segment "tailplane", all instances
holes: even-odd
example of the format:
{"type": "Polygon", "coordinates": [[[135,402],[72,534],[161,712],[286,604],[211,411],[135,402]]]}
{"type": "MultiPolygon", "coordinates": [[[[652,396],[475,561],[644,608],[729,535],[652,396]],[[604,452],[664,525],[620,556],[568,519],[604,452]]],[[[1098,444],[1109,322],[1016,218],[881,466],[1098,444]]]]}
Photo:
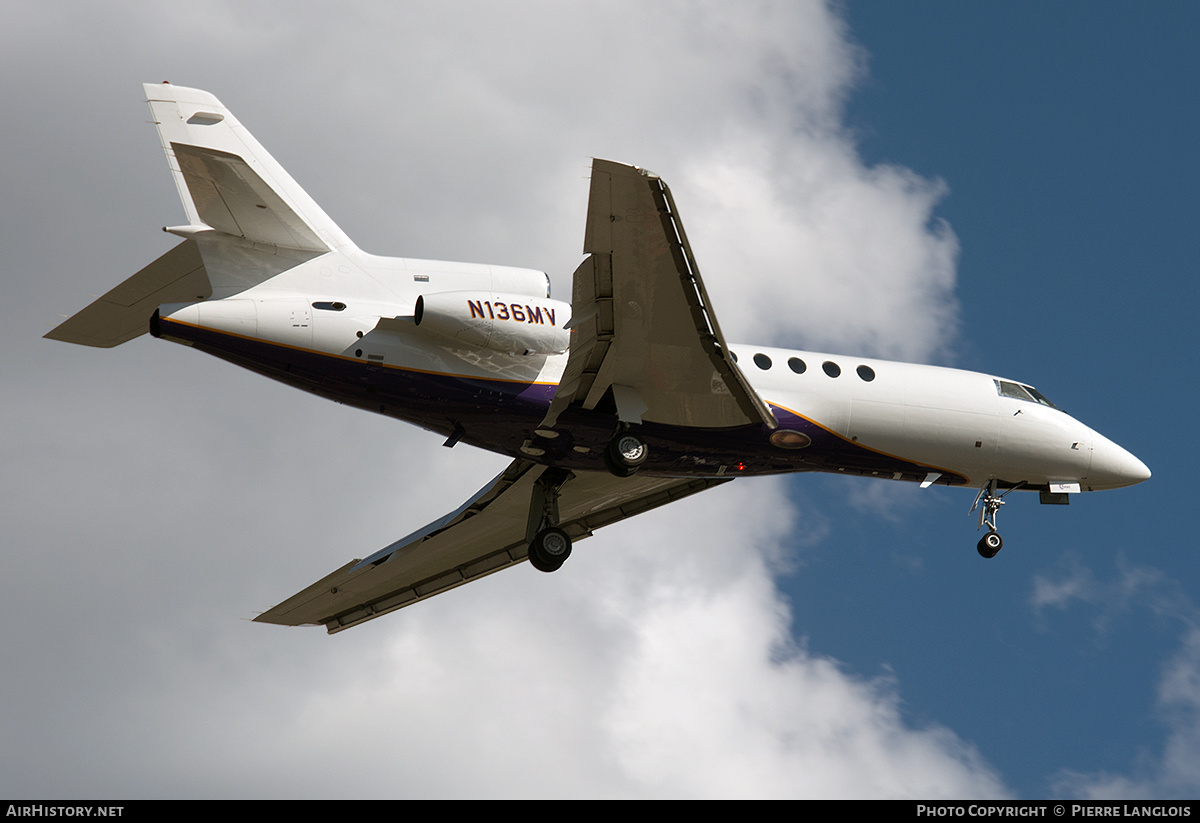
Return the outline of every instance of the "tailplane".
{"type": "Polygon", "coordinates": [[[47,338],[82,345],[111,348],[147,333],[150,319],[161,304],[205,300],[213,294],[197,241],[188,240],[172,249],[43,336],[47,338]]]}

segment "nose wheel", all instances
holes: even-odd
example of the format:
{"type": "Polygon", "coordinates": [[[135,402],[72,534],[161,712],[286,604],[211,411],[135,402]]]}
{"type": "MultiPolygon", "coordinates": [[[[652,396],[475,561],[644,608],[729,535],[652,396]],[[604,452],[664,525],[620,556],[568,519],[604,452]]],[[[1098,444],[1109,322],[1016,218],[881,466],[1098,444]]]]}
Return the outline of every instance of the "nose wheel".
{"type": "Polygon", "coordinates": [[[1008,490],[1001,494],[997,494],[997,479],[991,479],[979,492],[969,513],[979,510],[978,528],[987,527],[988,531],[977,543],[978,553],[985,558],[992,558],[1000,551],[1003,545],[1003,541],[997,530],[996,519],[998,511],[1006,502],[1002,499],[1021,484],[1008,490]]]}
{"type": "Polygon", "coordinates": [[[985,558],[992,558],[999,552],[1003,545],[1003,541],[1000,535],[995,531],[990,531],[979,540],[977,547],[978,553],[985,558]]]}

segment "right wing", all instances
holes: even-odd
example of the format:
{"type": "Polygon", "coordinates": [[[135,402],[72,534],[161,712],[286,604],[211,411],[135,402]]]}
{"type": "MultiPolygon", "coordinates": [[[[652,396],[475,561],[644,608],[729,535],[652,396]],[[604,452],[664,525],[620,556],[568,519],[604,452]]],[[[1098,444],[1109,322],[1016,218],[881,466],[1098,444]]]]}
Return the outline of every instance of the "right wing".
{"type": "Polygon", "coordinates": [[[669,189],[659,177],[635,167],[598,159],[593,161],[584,250],[589,255],[574,273],[570,352],[559,387],[542,426],[552,428],[560,414],[573,407],[591,410],[611,395],[619,420],[630,423],[652,422],[709,429],[761,424],[772,430],[778,425],[766,403],[758,396],[734,362],[719,327],[669,189]]]}
{"type": "MultiPolygon", "coordinates": [[[[558,471],[519,458],[459,509],[363,560],[354,560],[259,616],[255,621],[285,625],[325,625],[329,633],[335,633],[526,560],[535,485],[545,471],[558,471]]],[[[596,529],[728,481],[729,478],[672,478],[641,476],[618,478],[606,472],[572,471],[557,493],[558,526],[575,541],[589,536],[596,529]]]]}

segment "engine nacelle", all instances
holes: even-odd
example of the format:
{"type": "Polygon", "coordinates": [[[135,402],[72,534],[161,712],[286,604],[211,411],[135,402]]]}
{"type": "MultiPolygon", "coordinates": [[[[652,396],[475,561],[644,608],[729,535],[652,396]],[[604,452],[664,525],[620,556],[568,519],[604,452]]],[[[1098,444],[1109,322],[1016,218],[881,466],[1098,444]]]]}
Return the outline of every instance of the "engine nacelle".
{"type": "Polygon", "coordinates": [[[570,306],[560,301],[519,295],[472,291],[428,293],[417,298],[414,315],[415,324],[419,328],[462,346],[523,354],[553,354],[565,352],[569,344],[569,332],[564,328],[570,316],[570,306]]]}

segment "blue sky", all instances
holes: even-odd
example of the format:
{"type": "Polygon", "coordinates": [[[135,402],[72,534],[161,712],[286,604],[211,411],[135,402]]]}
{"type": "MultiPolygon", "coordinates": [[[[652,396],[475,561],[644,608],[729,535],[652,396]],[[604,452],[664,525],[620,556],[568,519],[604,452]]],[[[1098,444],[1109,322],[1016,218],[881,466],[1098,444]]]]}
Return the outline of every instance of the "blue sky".
{"type": "MultiPolygon", "coordinates": [[[[936,209],[960,238],[958,287],[962,324],[953,365],[1008,375],[1034,384],[1065,409],[1138,454],[1154,471],[1152,482],[1119,493],[1080,498],[1063,510],[1014,495],[1000,516],[1007,547],[991,564],[972,556],[973,527],[960,494],[946,493],[898,512],[898,521],[841,519],[833,534],[855,548],[823,558],[817,581],[808,566],[788,584],[797,627],[815,645],[864,672],[883,662],[900,681],[906,706],[918,717],[936,718],[975,742],[1022,795],[1044,796],[1058,771],[1136,773],[1139,759],[1158,757],[1173,723],[1155,706],[1160,679],[1194,622],[1199,566],[1187,525],[1186,472],[1196,450],[1166,433],[1184,430],[1199,397],[1187,364],[1195,354],[1196,258],[1192,235],[1200,164],[1192,148],[1200,117],[1188,91],[1198,65],[1188,42],[1198,20],[1186,4],[1030,4],[855,3],[845,6],[853,37],[866,50],[869,78],[849,99],[847,120],[868,163],[897,163],[946,181],[950,191],[936,209]],[[1105,591],[1065,609],[1032,607],[1035,579],[1063,580],[1086,572],[1105,591]],[[1140,594],[1120,591],[1137,570],[1161,575],[1140,594]],[[1188,606],[1159,614],[1167,594],[1188,606]]],[[[846,482],[826,482],[818,495],[832,513],[846,482]]]]}
{"type": "Polygon", "coordinates": [[[0,794],[42,797],[742,797],[1195,796],[1200,790],[1200,577],[1187,498],[1194,383],[1196,128],[1194,35],[1200,13],[1184,3],[1022,3],[472,4],[402,6],[198,3],[184,20],[157,4],[16,3],[0,33],[1,203],[10,293],[0,325],[7,423],[0,438],[6,574],[0,583],[1,655],[11,664],[0,688],[0,794]],[[106,352],[41,340],[52,325],[166,250],[181,212],[141,97],[140,83],[165,79],[214,91],[357,242],[369,252],[528,265],[550,271],[560,298],[579,259],[590,156],[649,166],[670,183],[726,335],[736,340],[937,362],[1021,379],[1144,460],[1155,476],[1136,488],[1079,496],[1065,509],[1014,493],[999,517],[1006,548],[990,562],[976,555],[970,492],[820,476],[737,483],[597,533],[553,576],[516,569],[340,635],[258,626],[245,620],[353,557],[361,557],[460,504],[506,461],[307,396],[196,353],[145,338],[106,352]],[[553,782],[537,778],[543,762],[560,764],[553,782]]]}

